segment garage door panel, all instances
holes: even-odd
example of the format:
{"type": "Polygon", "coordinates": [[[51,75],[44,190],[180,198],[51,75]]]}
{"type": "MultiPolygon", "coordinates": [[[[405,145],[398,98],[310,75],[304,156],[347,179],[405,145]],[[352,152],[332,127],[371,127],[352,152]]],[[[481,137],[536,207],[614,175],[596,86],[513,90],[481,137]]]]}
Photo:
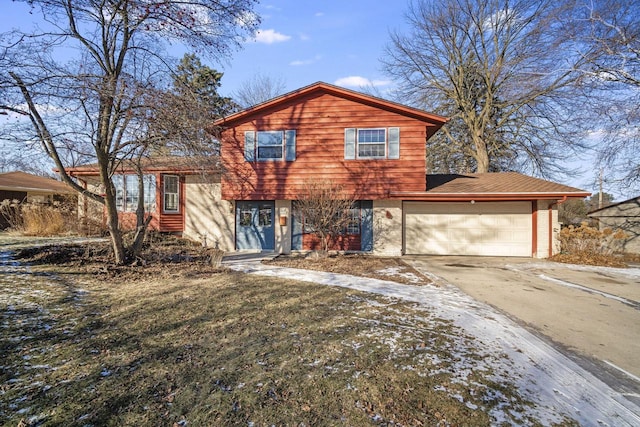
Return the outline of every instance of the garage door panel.
{"type": "Polygon", "coordinates": [[[532,223],[531,202],[451,203],[405,202],[404,206],[405,218],[405,254],[468,255],[507,256],[531,256],[532,223]]]}

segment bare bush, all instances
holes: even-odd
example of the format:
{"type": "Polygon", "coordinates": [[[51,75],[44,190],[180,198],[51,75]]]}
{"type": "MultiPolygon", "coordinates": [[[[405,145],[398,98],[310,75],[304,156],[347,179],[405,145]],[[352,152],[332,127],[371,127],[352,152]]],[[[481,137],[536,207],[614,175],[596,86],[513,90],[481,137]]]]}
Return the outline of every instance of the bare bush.
{"type": "Polygon", "coordinates": [[[354,197],[346,193],[342,186],[326,181],[306,181],[303,190],[296,201],[294,213],[303,225],[303,232],[313,234],[319,238],[322,253],[316,253],[316,256],[327,253],[333,243],[342,235],[349,225],[352,219],[350,213],[354,203],[354,197]]]}
{"type": "Polygon", "coordinates": [[[11,200],[9,199],[4,199],[0,204],[0,214],[5,220],[8,225],[10,230],[15,231],[22,230],[23,226],[22,220],[22,216],[20,210],[20,202],[16,199],[11,200]]]}
{"type": "Polygon", "coordinates": [[[0,213],[9,224],[10,230],[28,236],[49,236],[63,234],[74,230],[77,224],[75,207],[75,201],[72,198],[56,201],[51,204],[33,203],[26,202],[21,204],[18,200],[4,200],[0,205],[0,213]]]}
{"type": "Polygon", "coordinates": [[[559,234],[559,238],[562,254],[581,255],[585,257],[611,256],[621,251],[623,243],[628,236],[621,230],[613,230],[609,228],[602,230],[589,226],[585,221],[579,226],[570,226],[562,230],[559,234]]]}

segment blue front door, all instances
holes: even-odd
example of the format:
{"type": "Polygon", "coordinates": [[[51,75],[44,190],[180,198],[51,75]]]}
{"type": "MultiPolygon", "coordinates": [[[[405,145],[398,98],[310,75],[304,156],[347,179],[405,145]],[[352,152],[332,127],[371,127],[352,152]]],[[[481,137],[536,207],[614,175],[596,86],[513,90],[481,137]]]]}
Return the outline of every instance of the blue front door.
{"type": "Polygon", "coordinates": [[[275,211],[275,201],[238,201],[236,204],[236,248],[239,250],[273,250],[275,241],[274,227],[275,211]]]}

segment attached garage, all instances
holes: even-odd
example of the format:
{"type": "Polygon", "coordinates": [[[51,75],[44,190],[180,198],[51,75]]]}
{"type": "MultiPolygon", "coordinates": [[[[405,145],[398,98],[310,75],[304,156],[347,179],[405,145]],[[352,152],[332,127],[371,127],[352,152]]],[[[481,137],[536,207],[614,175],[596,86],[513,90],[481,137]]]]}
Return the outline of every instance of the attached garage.
{"type": "Polygon", "coordinates": [[[531,201],[497,202],[415,202],[405,201],[403,207],[405,228],[404,233],[405,254],[507,256],[532,257],[533,221],[531,201]]]}

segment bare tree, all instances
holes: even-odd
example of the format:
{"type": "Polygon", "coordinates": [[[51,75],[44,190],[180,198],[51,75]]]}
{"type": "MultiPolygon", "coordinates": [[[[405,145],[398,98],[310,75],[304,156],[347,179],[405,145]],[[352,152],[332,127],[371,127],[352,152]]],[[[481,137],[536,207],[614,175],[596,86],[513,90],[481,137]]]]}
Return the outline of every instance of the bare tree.
{"type": "Polygon", "coordinates": [[[296,200],[294,213],[303,226],[303,232],[317,235],[320,241],[322,252],[326,253],[332,245],[345,231],[352,220],[350,213],[355,201],[353,197],[345,192],[344,188],[339,185],[325,181],[306,181],[303,190],[296,200]]]}
{"type": "Polygon", "coordinates": [[[575,9],[575,18],[570,29],[572,37],[591,48],[586,56],[587,66],[582,69],[582,78],[580,82],[590,95],[590,102],[586,105],[592,108],[594,117],[592,130],[600,148],[600,160],[607,171],[607,179],[626,191],[640,187],[640,120],[640,30],[640,0],[594,0],[589,2],[577,2],[575,9]]]}
{"type": "Polygon", "coordinates": [[[227,55],[239,45],[244,36],[254,31],[258,21],[252,10],[256,0],[227,0],[216,2],[205,0],[181,1],[127,0],[28,0],[35,12],[41,14],[44,23],[31,32],[14,31],[0,36],[3,54],[0,58],[0,84],[10,98],[3,103],[27,113],[29,121],[17,123],[11,134],[16,140],[35,141],[53,161],[63,180],[85,196],[104,205],[116,263],[124,263],[131,255],[131,247],[125,247],[118,219],[115,188],[111,177],[121,162],[142,157],[149,143],[149,101],[165,83],[174,63],[164,49],[168,42],[178,42],[214,58],[227,55]],[[95,193],[81,187],[67,174],[64,152],[88,153],[97,163],[104,194],[95,193]]]}
{"type": "Polygon", "coordinates": [[[440,159],[430,163],[439,171],[463,168],[483,172],[514,169],[542,172],[553,172],[559,169],[557,161],[571,154],[570,149],[577,146],[576,124],[578,108],[570,103],[577,101],[570,88],[576,77],[575,69],[584,61],[583,56],[576,53],[573,42],[558,35],[564,19],[569,19],[570,9],[564,7],[562,2],[530,0],[417,0],[409,4],[407,19],[411,29],[408,34],[393,33],[383,63],[387,72],[399,82],[399,95],[416,105],[452,118],[442,129],[439,142],[430,148],[441,148],[440,159]]]}
{"type": "Polygon", "coordinates": [[[258,73],[250,79],[242,83],[239,89],[234,92],[232,96],[236,103],[242,108],[247,108],[267,101],[275,97],[284,93],[286,88],[286,84],[282,78],[277,78],[258,73]]]}

